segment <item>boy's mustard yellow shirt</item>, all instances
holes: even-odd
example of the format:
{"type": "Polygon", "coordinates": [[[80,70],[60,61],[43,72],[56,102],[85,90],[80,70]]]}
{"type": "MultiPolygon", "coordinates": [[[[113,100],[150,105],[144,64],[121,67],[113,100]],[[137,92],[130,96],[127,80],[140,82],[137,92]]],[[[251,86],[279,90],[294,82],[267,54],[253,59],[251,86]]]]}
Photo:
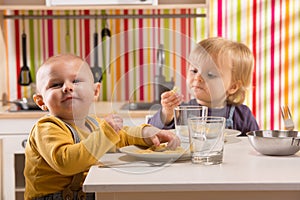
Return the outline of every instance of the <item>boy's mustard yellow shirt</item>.
{"type": "Polygon", "coordinates": [[[134,127],[125,127],[117,134],[107,122],[98,118],[99,128],[89,120],[87,121],[94,131],[90,133],[85,132],[72,125],[77,132],[81,140],[78,144],[74,144],[72,133],[63,121],[51,115],[47,115],[40,119],[33,128],[29,136],[25,151],[25,157],[26,157],[24,173],[25,177],[25,199],[29,199],[61,191],[69,185],[74,175],[81,172],[87,172],[91,165],[96,164],[101,157],[108,151],[115,151],[117,147],[120,147],[133,144],[146,145],[142,137],[142,129],[145,125],[134,127]]]}

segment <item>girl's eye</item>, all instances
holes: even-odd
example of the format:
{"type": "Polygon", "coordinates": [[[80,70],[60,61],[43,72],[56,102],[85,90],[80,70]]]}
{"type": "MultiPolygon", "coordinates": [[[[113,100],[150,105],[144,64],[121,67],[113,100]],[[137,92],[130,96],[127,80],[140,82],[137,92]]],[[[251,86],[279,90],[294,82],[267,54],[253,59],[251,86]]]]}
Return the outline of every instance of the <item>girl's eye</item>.
{"type": "Polygon", "coordinates": [[[75,83],[79,83],[81,81],[77,79],[76,79],[72,82],[75,83]]]}
{"type": "Polygon", "coordinates": [[[214,78],[218,76],[212,72],[208,72],[207,75],[208,78],[214,78]]]}

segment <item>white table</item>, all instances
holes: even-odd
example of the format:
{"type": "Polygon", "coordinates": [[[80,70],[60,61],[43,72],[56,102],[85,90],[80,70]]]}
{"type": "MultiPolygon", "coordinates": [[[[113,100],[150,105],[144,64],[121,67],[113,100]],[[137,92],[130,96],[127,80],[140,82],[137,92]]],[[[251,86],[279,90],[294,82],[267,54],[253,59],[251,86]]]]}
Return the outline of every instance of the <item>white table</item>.
{"type": "MultiPolygon", "coordinates": [[[[300,200],[300,153],[290,156],[264,156],[256,152],[250,145],[247,138],[236,138],[225,145],[224,156],[224,163],[220,165],[210,166],[205,166],[193,164],[189,161],[174,163],[166,167],[149,167],[149,166],[113,168],[98,168],[96,165],[91,168],[83,185],[84,192],[97,192],[97,199],[116,199],[120,200],[129,199],[149,200],[158,199],[170,199],[174,200],[181,199],[187,200],[194,199],[241,199],[245,200],[262,199],[270,199],[275,200],[279,199],[294,200],[300,200]]],[[[115,154],[108,154],[103,157],[103,161],[112,160],[112,162],[129,159],[127,155],[119,153],[115,154]]]]}

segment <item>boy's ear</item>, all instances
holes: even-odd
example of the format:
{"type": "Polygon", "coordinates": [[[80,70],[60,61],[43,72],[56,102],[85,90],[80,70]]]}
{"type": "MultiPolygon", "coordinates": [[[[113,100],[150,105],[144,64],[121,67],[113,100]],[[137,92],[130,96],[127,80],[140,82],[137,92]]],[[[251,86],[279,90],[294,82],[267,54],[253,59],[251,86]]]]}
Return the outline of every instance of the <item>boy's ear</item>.
{"type": "Polygon", "coordinates": [[[93,99],[97,100],[100,94],[100,92],[101,84],[98,82],[94,84],[95,89],[94,92],[94,96],[95,98],[93,99]]]}
{"type": "Polygon", "coordinates": [[[33,99],[37,106],[38,105],[42,110],[47,111],[48,109],[43,100],[43,98],[41,94],[34,94],[33,97],[33,99]]]}
{"type": "Polygon", "coordinates": [[[237,81],[231,85],[229,89],[227,91],[228,94],[230,95],[235,93],[241,86],[242,85],[240,80],[238,81],[237,81]]]}

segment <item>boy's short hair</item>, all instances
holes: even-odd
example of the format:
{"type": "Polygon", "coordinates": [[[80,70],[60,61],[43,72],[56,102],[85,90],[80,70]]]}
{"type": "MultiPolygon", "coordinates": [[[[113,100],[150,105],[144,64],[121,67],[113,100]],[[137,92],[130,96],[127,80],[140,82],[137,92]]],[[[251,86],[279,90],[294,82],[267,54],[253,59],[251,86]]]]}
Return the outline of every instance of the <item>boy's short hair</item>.
{"type": "Polygon", "coordinates": [[[231,41],[227,39],[219,37],[213,37],[200,41],[192,52],[189,58],[194,65],[199,66],[199,65],[224,66],[231,68],[232,72],[232,83],[239,81],[241,84],[239,89],[235,93],[228,96],[227,101],[228,104],[238,105],[243,103],[245,99],[246,93],[251,84],[254,64],[254,58],[252,53],[248,47],[244,44],[237,42],[231,41]]]}

